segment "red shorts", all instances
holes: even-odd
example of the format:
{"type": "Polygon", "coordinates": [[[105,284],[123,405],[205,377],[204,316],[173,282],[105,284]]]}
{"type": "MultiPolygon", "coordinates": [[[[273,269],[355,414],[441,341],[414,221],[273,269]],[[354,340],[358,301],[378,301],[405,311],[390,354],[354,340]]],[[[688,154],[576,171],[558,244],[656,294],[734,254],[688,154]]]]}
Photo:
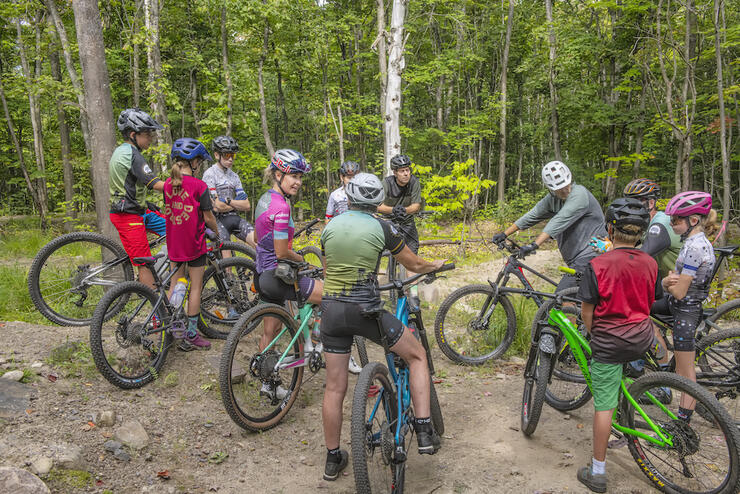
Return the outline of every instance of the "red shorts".
{"type": "Polygon", "coordinates": [[[134,257],[147,257],[151,255],[147,233],[144,222],[144,218],[140,215],[125,213],[110,213],[109,218],[117,230],[122,244],[133,265],[143,265],[132,262],[134,257]]]}

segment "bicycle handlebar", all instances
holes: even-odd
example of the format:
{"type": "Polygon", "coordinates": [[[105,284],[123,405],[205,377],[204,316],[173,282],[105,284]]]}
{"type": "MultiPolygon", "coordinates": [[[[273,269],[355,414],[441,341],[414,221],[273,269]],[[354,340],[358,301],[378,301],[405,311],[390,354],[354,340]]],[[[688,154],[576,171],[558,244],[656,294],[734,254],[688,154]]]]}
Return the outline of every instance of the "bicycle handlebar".
{"type": "Polygon", "coordinates": [[[387,291],[395,288],[398,289],[411,284],[424,277],[428,278],[427,283],[431,283],[435,279],[437,274],[446,271],[452,270],[456,267],[454,263],[446,263],[437,270],[427,273],[420,273],[403,280],[395,280],[394,282],[377,286],[378,291],[387,291]]]}
{"type": "Polygon", "coordinates": [[[559,266],[558,269],[561,272],[571,275],[575,275],[577,274],[576,270],[565,266],[559,266]]]}
{"type": "Polygon", "coordinates": [[[311,232],[313,228],[312,227],[317,224],[320,220],[319,218],[313,220],[303,227],[294,233],[294,238],[295,238],[306,232],[306,236],[307,235],[311,232]]]}

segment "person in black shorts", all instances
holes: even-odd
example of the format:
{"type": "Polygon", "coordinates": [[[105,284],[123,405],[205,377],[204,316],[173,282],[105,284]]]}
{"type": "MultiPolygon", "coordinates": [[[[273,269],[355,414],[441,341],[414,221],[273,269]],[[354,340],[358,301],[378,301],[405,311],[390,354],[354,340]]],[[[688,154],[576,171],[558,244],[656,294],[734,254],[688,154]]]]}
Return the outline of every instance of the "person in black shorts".
{"type": "Polygon", "coordinates": [[[322,250],[326,258],[326,272],[322,300],[321,340],[325,354],[327,375],[322,414],[327,455],[324,479],[335,480],[348,461],[348,452],[339,448],[342,419],[342,405],[347,389],[347,368],[353,337],[357,334],[381,345],[384,340],[392,351],[409,364],[411,395],[416,416],[414,425],[420,454],[433,454],[440,448],[440,440],[430,421],[430,378],[425,352],[421,344],[401,322],[387,311],[382,311],[379,319],[362,316],[363,308],[375,306],[381,301],[377,287],[377,272],[383,250],[389,250],[401,264],[418,273],[427,273],[440,268],[445,260],[428,262],[414,254],[405,243],[404,238],[392,223],[378,218],[372,215],[385,196],[381,181],[373,174],[359,173],[346,186],[349,211],[331,220],[321,235],[322,250]]]}

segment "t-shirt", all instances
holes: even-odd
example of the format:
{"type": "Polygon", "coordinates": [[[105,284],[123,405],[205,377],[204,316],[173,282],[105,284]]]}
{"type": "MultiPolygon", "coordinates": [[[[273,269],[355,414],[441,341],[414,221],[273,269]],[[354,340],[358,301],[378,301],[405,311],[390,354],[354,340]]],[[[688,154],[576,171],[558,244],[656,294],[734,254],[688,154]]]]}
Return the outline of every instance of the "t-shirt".
{"type": "Polygon", "coordinates": [[[348,210],[348,200],[344,186],[341,186],[333,191],[330,195],[327,205],[326,214],[326,218],[329,219],[340,215],[348,210]]]}
{"type": "Polygon", "coordinates": [[[164,213],[166,217],[166,238],[168,254],[172,261],[181,262],[193,260],[206,253],[205,222],[203,212],[213,209],[207,185],[202,181],[192,176],[184,175],[182,185],[177,192],[174,192],[170,177],[165,181],[163,194],[165,202],[164,213]]]}
{"type": "Polygon", "coordinates": [[[380,296],[377,290],[377,272],[382,252],[387,250],[394,255],[402,251],[405,245],[402,235],[390,222],[378,218],[368,213],[355,210],[351,210],[331,220],[322,233],[321,240],[322,250],[326,259],[326,274],[324,283],[323,298],[348,302],[367,303],[379,300],[380,296]]]}
{"type": "Polygon", "coordinates": [[[670,217],[663,212],[658,211],[653,217],[645,234],[641,248],[645,252],[655,258],[658,263],[659,271],[659,276],[662,278],[668,275],[668,271],[675,269],[675,265],[678,254],[682,247],[683,243],[679,235],[675,233],[670,225],[670,217]]]}
{"type": "Polygon", "coordinates": [[[591,345],[594,360],[603,363],[622,363],[631,361],[641,357],[653,341],[653,326],[650,317],[650,308],[656,298],[663,294],[658,276],[657,262],[645,252],[634,248],[618,248],[594,258],[590,261],[582,277],[577,297],[584,302],[595,305],[591,335],[591,345]]]}
{"type": "Polygon", "coordinates": [[[257,256],[256,268],[258,273],[277,268],[277,258],[274,246],[274,240],[288,239],[291,249],[294,230],[294,224],[292,218],[290,204],[283,194],[272,189],[268,189],[259,199],[255,212],[255,234],[257,242],[256,252],[257,256]]]}
{"type": "Polygon", "coordinates": [[[681,301],[686,304],[699,304],[707,297],[713,269],[716,261],[713,247],[703,232],[686,238],[682,248],[677,257],[675,269],[676,273],[682,275],[689,275],[693,277],[685,297],[681,301]]]}
{"type": "MultiPolygon", "coordinates": [[[[397,205],[401,205],[407,207],[413,204],[421,204],[421,187],[417,176],[411,175],[409,182],[403,187],[399,186],[394,175],[390,175],[383,180],[383,185],[386,197],[382,203],[392,208],[397,205]]],[[[408,215],[400,224],[407,225],[414,225],[414,215],[408,215]]]]}
{"type": "MultiPolygon", "coordinates": [[[[203,175],[203,180],[208,186],[212,199],[218,199],[223,202],[227,202],[227,199],[238,200],[243,200],[248,198],[244,190],[241,182],[237,174],[232,169],[222,169],[218,164],[214,164],[205,171],[203,175]]],[[[237,214],[236,211],[231,211],[223,214],[237,214]]]]}
{"type": "Polygon", "coordinates": [[[520,230],[527,229],[544,220],[549,220],[542,230],[556,240],[561,254],[567,265],[572,266],[577,258],[592,256],[593,250],[589,244],[592,236],[602,237],[606,236],[605,220],[601,207],[596,199],[583,185],[573,184],[570,194],[564,201],[549,193],[528,212],[514,222],[520,230]]]}
{"type": "Polygon", "coordinates": [[[139,150],[132,144],[125,142],[115,149],[110,159],[109,166],[109,188],[111,200],[110,213],[127,213],[143,215],[146,211],[146,196],[147,188],[151,189],[160,179],[153,174],[151,169],[139,150]]]}

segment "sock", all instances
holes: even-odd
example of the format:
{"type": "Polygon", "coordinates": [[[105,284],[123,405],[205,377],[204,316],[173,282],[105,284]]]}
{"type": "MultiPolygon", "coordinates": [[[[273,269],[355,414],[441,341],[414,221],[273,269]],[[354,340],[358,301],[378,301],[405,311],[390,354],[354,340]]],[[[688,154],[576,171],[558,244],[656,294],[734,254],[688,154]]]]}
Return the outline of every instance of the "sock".
{"type": "Polygon", "coordinates": [[[331,449],[327,449],[327,462],[339,463],[341,462],[341,458],[340,449],[338,446],[337,448],[331,449]]]}
{"type": "Polygon", "coordinates": [[[193,339],[197,334],[197,325],[198,327],[199,314],[197,314],[192,316],[188,316],[187,338],[193,339]]]}
{"type": "Polygon", "coordinates": [[[414,423],[414,428],[417,432],[422,431],[431,431],[431,417],[421,418],[416,417],[414,423]]]}
{"type": "Polygon", "coordinates": [[[599,461],[594,458],[592,458],[592,472],[594,475],[601,474],[605,474],[605,460],[603,461],[599,461]]]}
{"type": "Polygon", "coordinates": [[[677,414],[678,418],[688,423],[689,422],[694,411],[695,410],[686,409],[682,407],[679,406],[679,408],[677,414]]]}

